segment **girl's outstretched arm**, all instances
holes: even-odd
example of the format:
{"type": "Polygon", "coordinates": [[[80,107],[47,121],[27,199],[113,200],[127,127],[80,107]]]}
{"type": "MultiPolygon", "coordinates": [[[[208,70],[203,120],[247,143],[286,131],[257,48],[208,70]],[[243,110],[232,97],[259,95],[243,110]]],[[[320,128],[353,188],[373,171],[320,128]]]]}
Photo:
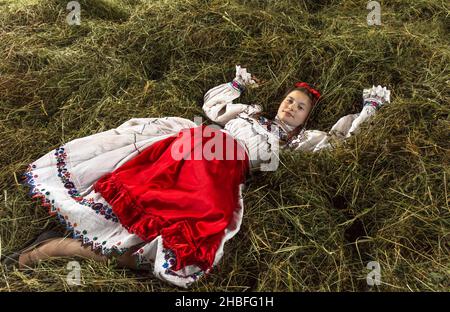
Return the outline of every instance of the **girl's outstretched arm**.
{"type": "Polygon", "coordinates": [[[357,118],[353,121],[351,126],[346,135],[346,137],[350,137],[352,135],[358,133],[359,125],[376,112],[382,106],[386,103],[390,103],[390,91],[385,87],[381,87],[379,84],[377,87],[373,86],[372,88],[366,89],[363,90],[363,108],[361,112],[357,118]]]}
{"type": "Polygon", "coordinates": [[[330,139],[343,140],[358,133],[361,123],[368,119],[370,116],[374,115],[377,110],[386,103],[390,103],[390,90],[380,86],[378,86],[363,90],[363,107],[360,113],[346,115],[340,118],[333,126],[329,132],[327,132],[316,130],[307,130],[299,134],[291,143],[293,149],[298,150],[312,151],[315,152],[325,148],[331,148],[330,139]]]}
{"type": "Polygon", "coordinates": [[[247,72],[247,70],[237,65],[236,68],[236,77],[230,82],[221,84],[207,91],[204,97],[203,109],[206,115],[213,121],[223,126],[230,120],[236,117],[240,113],[247,110],[251,113],[262,110],[259,105],[251,105],[236,103],[232,102],[241,95],[245,90],[247,86],[256,84],[255,80],[253,80],[251,74],[247,72]]]}

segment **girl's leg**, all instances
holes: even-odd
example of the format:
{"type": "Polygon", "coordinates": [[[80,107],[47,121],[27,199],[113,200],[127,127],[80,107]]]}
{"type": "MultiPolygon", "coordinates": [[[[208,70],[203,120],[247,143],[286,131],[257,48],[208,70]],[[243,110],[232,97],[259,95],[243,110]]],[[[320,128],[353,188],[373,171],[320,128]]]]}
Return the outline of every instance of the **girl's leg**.
{"type": "MultiPolygon", "coordinates": [[[[91,246],[82,246],[79,240],[68,238],[58,238],[48,242],[31,251],[22,254],[19,258],[19,268],[34,266],[38,261],[56,257],[71,257],[78,256],[84,258],[92,259],[98,262],[107,262],[108,257],[91,250],[91,246]]],[[[135,258],[132,254],[135,250],[131,249],[122,255],[118,257],[118,262],[120,266],[133,269],[137,269],[135,258]]]]}

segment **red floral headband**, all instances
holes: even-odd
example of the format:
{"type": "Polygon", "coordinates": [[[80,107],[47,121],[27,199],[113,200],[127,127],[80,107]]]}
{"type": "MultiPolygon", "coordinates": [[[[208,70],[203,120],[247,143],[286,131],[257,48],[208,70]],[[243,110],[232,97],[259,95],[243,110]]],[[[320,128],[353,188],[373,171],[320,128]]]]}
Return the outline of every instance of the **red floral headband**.
{"type": "Polygon", "coordinates": [[[315,100],[313,104],[313,105],[320,99],[321,95],[317,90],[312,87],[311,86],[311,85],[305,82],[298,82],[293,86],[298,87],[304,88],[306,89],[314,96],[315,100]]]}

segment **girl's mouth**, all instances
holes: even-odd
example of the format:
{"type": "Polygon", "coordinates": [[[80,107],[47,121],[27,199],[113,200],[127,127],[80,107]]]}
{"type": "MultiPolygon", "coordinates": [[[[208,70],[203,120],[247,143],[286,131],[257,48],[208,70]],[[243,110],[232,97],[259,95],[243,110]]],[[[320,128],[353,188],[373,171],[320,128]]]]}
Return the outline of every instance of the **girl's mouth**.
{"type": "Polygon", "coordinates": [[[289,116],[293,118],[293,114],[288,111],[284,111],[285,113],[289,115],[289,116]]]}

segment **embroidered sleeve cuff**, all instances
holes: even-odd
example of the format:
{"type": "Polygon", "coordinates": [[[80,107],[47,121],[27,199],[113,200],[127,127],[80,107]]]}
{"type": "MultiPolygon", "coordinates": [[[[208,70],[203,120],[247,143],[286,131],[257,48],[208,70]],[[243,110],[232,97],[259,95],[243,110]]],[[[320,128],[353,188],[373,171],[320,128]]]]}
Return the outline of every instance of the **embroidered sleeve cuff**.
{"type": "Polygon", "coordinates": [[[233,88],[241,93],[243,93],[245,91],[245,87],[244,84],[240,83],[236,78],[234,79],[233,80],[233,81],[229,83],[232,88],[233,86],[233,88]]]}
{"type": "Polygon", "coordinates": [[[370,99],[365,99],[364,102],[363,107],[368,106],[372,106],[376,108],[377,110],[382,104],[382,102],[381,101],[374,98],[368,98],[370,99]]]}
{"type": "Polygon", "coordinates": [[[386,87],[382,87],[381,85],[376,86],[378,87],[373,86],[372,88],[366,89],[363,90],[363,107],[369,105],[378,108],[386,103],[390,103],[390,91],[386,87]]]}

